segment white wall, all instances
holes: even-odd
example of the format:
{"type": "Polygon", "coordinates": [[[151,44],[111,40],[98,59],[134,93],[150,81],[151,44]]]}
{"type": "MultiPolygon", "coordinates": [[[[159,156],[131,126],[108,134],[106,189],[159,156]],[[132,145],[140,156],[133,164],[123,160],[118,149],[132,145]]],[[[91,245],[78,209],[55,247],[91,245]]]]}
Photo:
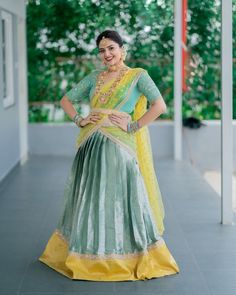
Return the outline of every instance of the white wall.
{"type": "MultiPolygon", "coordinates": [[[[27,143],[28,139],[27,134],[28,127],[27,118],[27,92],[26,55],[25,20],[25,3],[21,0],[17,1],[9,0],[0,0],[0,11],[4,10],[12,14],[13,18],[13,62],[14,64],[13,69],[14,91],[14,104],[6,108],[3,107],[2,67],[0,67],[0,144],[0,182],[19,162],[22,163],[27,159],[27,152],[28,148],[27,143]]],[[[0,51],[0,64],[2,64],[2,56],[0,51]]],[[[0,23],[0,33],[2,30],[0,21],[0,23]]],[[[1,33],[0,35],[0,43],[1,41],[1,33]]]]}
{"type": "Polygon", "coordinates": [[[25,0],[0,0],[0,8],[4,9],[12,13],[25,19],[26,15],[25,4],[25,0]]]}
{"type": "MultiPolygon", "coordinates": [[[[202,121],[207,125],[197,129],[191,129],[184,127],[182,131],[183,133],[183,159],[194,165],[201,171],[212,169],[220,170],[220,120],[214,121],[202,121]]],[[[80,129],[76,127],[73,123],[57,124],[59,123],[51,124],[44,123],[40,124],[33,124],[29,124],[29,150],[31,154],[46,155],[61,155],[74,157],[76,150],[76,140],[80,129]]],[[[173,158],[174,151],[173,130],[173,122],[160,120],[150,124],[149,128],[152,146],[153,155],[155,159],[164,158],[173,158]]],[[[234,142],[233,149],[236,156],[236,121],[233,122],[234,142]]],[[[236,171],[236,158],[234,158],[234,171],[236,171]]]]}

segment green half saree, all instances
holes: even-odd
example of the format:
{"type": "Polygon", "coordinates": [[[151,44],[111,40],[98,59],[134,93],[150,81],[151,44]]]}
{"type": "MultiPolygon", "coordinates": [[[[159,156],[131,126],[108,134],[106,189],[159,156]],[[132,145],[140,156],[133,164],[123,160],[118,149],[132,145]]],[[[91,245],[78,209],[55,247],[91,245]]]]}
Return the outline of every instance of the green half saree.
{"type": "MultiPolygon", "coordinates": [[[[153,166],[151,146],[147,127],[142,128],[134,134],[129,134],[113,124],[108,118],[108,114],[114,112],[135,119],[141,117],[146,110],[147,99],[144,95],[140,96],[131,115],[121,110],[122,106],[129,100],[131,93],[143,71],[143,69],[129,69],[113,92],[107,103],[103,104],[99,102],[98,95],[93,95],[90,103],[91,111],[100,111],[102,118],[95,124],[89,124],[82,128],[76,142],[78,148],[66,183],[64,195],[64,202],[61,215],[56,228],[52,234],[39,260],[69,278],[98,281],[114,281],[143,280],[178,273],[179,269],[175,260],[168,249],[162,236],[164,229],[163,223],[164,209],[160,192],[153,166]]],[[[112,84],[106,83],[101,90],[105,91],[112,84]]]]}

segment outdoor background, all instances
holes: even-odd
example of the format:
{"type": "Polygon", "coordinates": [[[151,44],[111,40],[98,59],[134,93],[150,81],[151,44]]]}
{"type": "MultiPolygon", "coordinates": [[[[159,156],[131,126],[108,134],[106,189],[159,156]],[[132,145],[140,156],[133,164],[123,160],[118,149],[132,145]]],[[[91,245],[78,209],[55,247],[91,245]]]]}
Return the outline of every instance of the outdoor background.
{"type": "MultiPolygon", "coordinates": [[[[95,41],[98,34],[106,29],[115,29],[121,34],[128,48],[126,64],[131,67],[141,67],[147,69],[161,92],[168,107],[168,113],[162,114],[161,119],[173,119],[174,24],[174,0],[159,0],[155,1],[147,0],[124,1],[120,0],[109,1],[103,0],[86,1],[82,0],[29,0],[27,7],[28,76],[29,98],[29,122],[59,122],[69,120],[61,108],[58,102],[67,91],[93,69],[101,67],[95,41]]],[[[199,119],[221,119],[221,103],[220,80],[221,69],[220,58],[220,0],[208,0],[202,1],[188,0],[187,33],[187,44],[188,52],[187,79],[188,91],[183,94],[183,118],[193,116],[199,119]]],[[[236,81],[236,29],[233,30],[234,81],[236,81]]],[[[233,105],[233,118],[236,119],[236,87],[234,82],[233,91],[234,96],[233,105]]],[[[233,5],[234,29],[236,26],[236,0],[234,0],[233,5]]]]}

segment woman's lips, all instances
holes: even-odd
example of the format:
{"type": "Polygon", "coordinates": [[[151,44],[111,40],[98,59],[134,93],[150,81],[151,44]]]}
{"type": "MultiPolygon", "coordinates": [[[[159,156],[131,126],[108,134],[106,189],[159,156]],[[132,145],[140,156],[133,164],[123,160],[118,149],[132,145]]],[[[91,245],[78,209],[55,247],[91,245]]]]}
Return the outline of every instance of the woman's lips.
{"type": "Polygon", "coordinates": [[[106,60],[107,61],[111,61],[113,58],[114,57],[108,59],[107,57],[106,60]]]}

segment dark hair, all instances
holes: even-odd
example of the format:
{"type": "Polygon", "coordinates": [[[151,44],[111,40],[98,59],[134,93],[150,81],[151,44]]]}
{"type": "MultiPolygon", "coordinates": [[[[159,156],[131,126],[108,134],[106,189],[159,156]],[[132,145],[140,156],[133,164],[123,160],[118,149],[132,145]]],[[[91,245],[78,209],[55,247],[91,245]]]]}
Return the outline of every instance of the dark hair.
{"type": "Polygon", "coordinates": [[[119,44],[120,48],[121,47],[123,46],[123,41],[121,37],[118,32],[117,32],[113,30],[106,30],[99,34],[99,35],[96,40],[97,47],[99,47],[99,44],[101,40],[103,37],[108,38],[119,44]]]}

